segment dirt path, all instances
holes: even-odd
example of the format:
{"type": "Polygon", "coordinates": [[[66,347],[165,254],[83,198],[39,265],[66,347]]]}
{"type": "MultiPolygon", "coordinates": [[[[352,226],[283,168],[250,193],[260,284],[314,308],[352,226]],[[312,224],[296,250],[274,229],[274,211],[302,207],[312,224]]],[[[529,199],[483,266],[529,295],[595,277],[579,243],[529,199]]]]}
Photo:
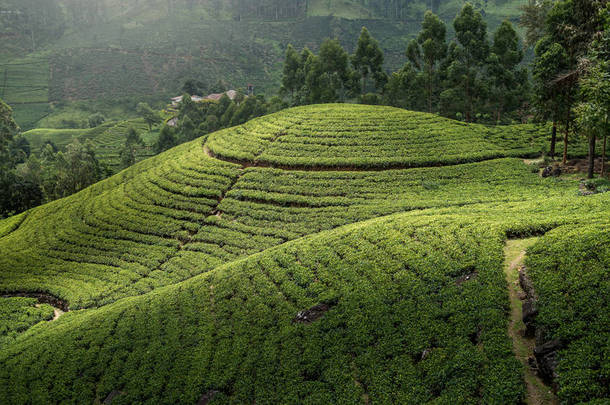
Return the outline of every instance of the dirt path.
{"type": "Polygon", "coordinates": [[[508,284],[511,308],[511,314],[508,332],[513,343],[514,353],[517,358],[523,365],[525,381],[527,386],[526,403],[532,405],[538,405],[547,404],[558,405],[559,401],[548,386],[545,385],[528,364],[528,358],[532,355],[535,344],[535,338],[525,338],[522,333],[525,327],[522,320],[522,302],[520,298],[524,293],[519,283],[519,270],[523,264],[526,253],[526,249],[534,243],[537,237],[525,239],[512,239],[507,241],[505,247],[505,263],[504,267],[506,278],[508,284]]]}
{"type": "Polygon", "coordinates": [[[38,300],[38,304],[36,304],[37,308],[40,304],[46,304],[51,306],[54,311],[54,315],[51,321],[55,321],[64,314],[69,311],[69,306],[67,302],[60,299],[47,293],[16,292],[14,293],[0,295],[0,297],[4,298],[19,297],[23,297],[34,298],[38,300]]]}

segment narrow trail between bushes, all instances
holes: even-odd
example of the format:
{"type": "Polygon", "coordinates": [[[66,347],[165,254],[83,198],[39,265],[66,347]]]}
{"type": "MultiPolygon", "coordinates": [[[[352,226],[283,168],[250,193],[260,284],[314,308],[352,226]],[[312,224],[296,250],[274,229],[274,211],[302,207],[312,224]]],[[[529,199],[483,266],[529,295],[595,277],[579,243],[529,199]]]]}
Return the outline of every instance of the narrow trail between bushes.
{"type": "Polygon", "coordinates": [[[55,321],[64,314],[69,311],[69,306],[67,302],[49,294],[45,293],[16,292],[15,292],[1,295],[0,298],[8,298],[19,297],[34,298],[38,300],[38,304],[36,304],[37,308],[41,304],[46,304],[52,307],[54,311],[54,317],[49,321],[55,321]]]}
{"type": "Polygon", "coordinates": [[[508,285],[511,310],[508,333],[513,343],[513,350],[516,357],[522,363],[527,390],[525,402],[530,405],[558,405],[559,401],[552,391],[550,387],[546,386],[531,367],[528,360],[532,357],[535,344],[535,338],[528,338],[523,335],[525,327],[522,317],[522,299],[525,294],[519,282],[519,272],[523,265],[527,248],[535,243],[537,237],[523,239],[511,239],[507,240],[504,251],[505,257],[504,270],[508,285]]]}

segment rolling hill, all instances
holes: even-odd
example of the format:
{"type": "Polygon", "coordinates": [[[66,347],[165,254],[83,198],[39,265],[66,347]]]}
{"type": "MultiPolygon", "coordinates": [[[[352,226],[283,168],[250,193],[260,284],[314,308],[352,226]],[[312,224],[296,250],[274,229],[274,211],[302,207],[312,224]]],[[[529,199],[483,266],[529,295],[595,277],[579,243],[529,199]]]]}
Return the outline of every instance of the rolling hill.
{"type": "Polygon", "coordinates": [[[0,309],[23,322],[0,330],[0,402],[21,403],[97,402],[128,403],[520,403],[525,396],[524,369],[515,357],[508,332],[509,296],[503,268],[506,239],[539,235],[526,261],[539,297],[541,329],[545,340],[559,339],[557,378],[560,398],[567,403],[607,398],[603,336],[607,337],[609,192],[581,197],[574,177],[542,178],[522,159],[539,153],[545,141],[545,130],[527,126],[489,128],[392,108],[356,105],[317,105],[286,110],[195,140],[143,161],[76,194],[0,222],[0,309]],[[28,302],[14,303],[15,296],[35,296],[68,312],[49,322],[47,306],[36,312],[28,302]],[[557,291],[580,291],[576,299],[557,291]],[[576,326],[566,331],[565,321],[576,326]]]}

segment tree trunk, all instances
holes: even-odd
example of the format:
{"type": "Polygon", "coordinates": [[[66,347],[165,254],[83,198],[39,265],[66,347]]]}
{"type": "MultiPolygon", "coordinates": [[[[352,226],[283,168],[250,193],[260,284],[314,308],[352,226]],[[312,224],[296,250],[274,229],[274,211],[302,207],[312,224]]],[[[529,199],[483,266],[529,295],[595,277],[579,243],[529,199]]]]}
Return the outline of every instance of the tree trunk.
{"type": "Polygon", "coordinates": [[[556,121],[553,121],[552,128],[552,133],[550,149],[550,156],[554,161],[555,155],[556,140],[557,130],[557,126],[556,121]]]}
{"type": "Polygon", "coordinates": [[[566,124],[564,135],[564,141],[563,156],[562,163],[565,164],[567,163],[567,152],[568,144],[569,124],[569,120],[566,124]]]}
{"type": "Polygon", "coordinates": [[[589,146],[588,167],[587,178],[592,179],[594,175],[595,152],[595,147],[596,139],[595,135],[591,135],[593,136],[589,136],[589,146]]]}
{"type": "Polygon", "coordinates": [[[601,171],[601,177],[604,177],[605,173],[605,169],[606,151],[607,135],[604,135],[603,142],[602,156],[601,171]]]}
{"type": "Polygon", "coordinates": [[[429,66],[428,71],[428,112],[432,114],[432,66],[429,66]]]}
{"type": "Polygon", "coordinates": [[[470,110],[471,105],[469,87],[469,79],[467,76],[466,83],[466,89],[465,87],[466,93],[466,97],[467,103],[466,112],[465,117],[466,115],[466,122],[470,122],[471,119],[470,110]]]}

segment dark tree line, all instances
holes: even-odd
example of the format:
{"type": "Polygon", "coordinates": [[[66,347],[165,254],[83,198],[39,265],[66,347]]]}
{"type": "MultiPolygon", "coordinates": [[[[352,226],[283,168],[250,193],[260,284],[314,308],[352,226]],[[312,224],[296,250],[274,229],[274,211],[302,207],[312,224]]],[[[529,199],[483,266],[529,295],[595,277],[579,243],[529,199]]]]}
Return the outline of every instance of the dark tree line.
{"type": "Polygon", "coordinates": [[[526,105],[529,93],[529,83],[527,71],[520,64],[523,58],[523,51],[517,34],[510,22],[504,21],[489,40],[486,25],[480,13],[467,3],[452,23],[456,34],[455,40],[448,42],[446,36],[446,26],[440,18],[429,11],[425,15],[419,35],[409,43],[406,49],[407,62],[402,68],[388,76],[383,69],[384,55],[379,45],[365,27],[362,31],[353,54],[349,57],[336,40],[327,40],[321,45],[319,54],[315,55],[306,48],[299,54],[291,45],[287,48],[283,74],[282,93],[288,95],[292,104],[344,101],[360,94],[359,99],[371,103],[380,103],[415,110],[439,113],[445,116],[473,121],[500,122],[518,117],[519,113],[526,105]]]}
{"type": "MultiPolygon", "coordinates": [[[[551,146],[551,156],[555,156],[555,147],[557,127],[563,127],[563,164],[567,162],[567,149],[570,131],[574,129],[574,120],[576,115],[580,116],[581,133],[586,133],[589,139],[589,177],[593,176],[596,137],[596,131],[587,130],[588,121],[581,118],[586,112],[586,108],[597,95],[606,101],[598,100],[597,107],[603,109],[602,105],[608,102],[610,95],[600,87],[598,93],[593,89],[595,82],[600,86],[607,82],[608,74],[608,41],[610,20],[607,0],[565,0],[557,2],[530,2],[524,9],[524,22],[530,43],[535,41],[535,59],[532,70],[534,82],[534,101],[535,111],[539,118],[553,122],[551,146]],[[599,80],[594,82],[582,80],[597,69],[600,73],[599,80]],[[578,102],[581,106],[579,110],[574,110],[578,102]],[[542,30],[537,24],[543,22],[542,30]]],[[[607,123],[600,136],[605,138],[608,130],[607,123]]],[[[597,127],[604,127],[600,122],[597,127]]]]}
{"type": "Polygon", "coordinates": [[[387,80],[387,76],[382,68],[384,57],[378,43],[369,33],[367,29],[363,28],[354,53],[351,57],[341,46],[337,40],[327,39],[321,45],[317,56],[306,47],[298,54],[290,44],[287,48],[280,93],[289,96],[291,105],[344,101],[356,97],[361,93],[365,93],[369,89],[380,92],[387,80]]]}
{"type": "Polygon", "coordinates": [[[193,140],[220,129],[242,124],[253,118],[278,111],[288,106],[280,98],[275,97],[268,100],[262,95],[246,97],[243,93],[238,93],[233,101],[225,94],[218,101],[212,100],[206,100],[202,102],[193,102],[189,94],[184,94],[176,115],[171,126],[167,124],[162,127],[154,150],[159,153],[169,149],[179,144],[193,140]]]}
{"type": "Polygon", "coordinates": [[[13,119],[10,107],[0,100],[0,218],[18,213],[48,201],[67,196],[83,189],[109,175],[109,171],[101,165],[95,156],[92,145],[88,143],[83,144],[76,140],[68,146],[65,151],[59,151],[51,142],[43,145],[39,158],[30,153],[30,146],[26,139],[21,136],[19,128],[13,119]]]}

